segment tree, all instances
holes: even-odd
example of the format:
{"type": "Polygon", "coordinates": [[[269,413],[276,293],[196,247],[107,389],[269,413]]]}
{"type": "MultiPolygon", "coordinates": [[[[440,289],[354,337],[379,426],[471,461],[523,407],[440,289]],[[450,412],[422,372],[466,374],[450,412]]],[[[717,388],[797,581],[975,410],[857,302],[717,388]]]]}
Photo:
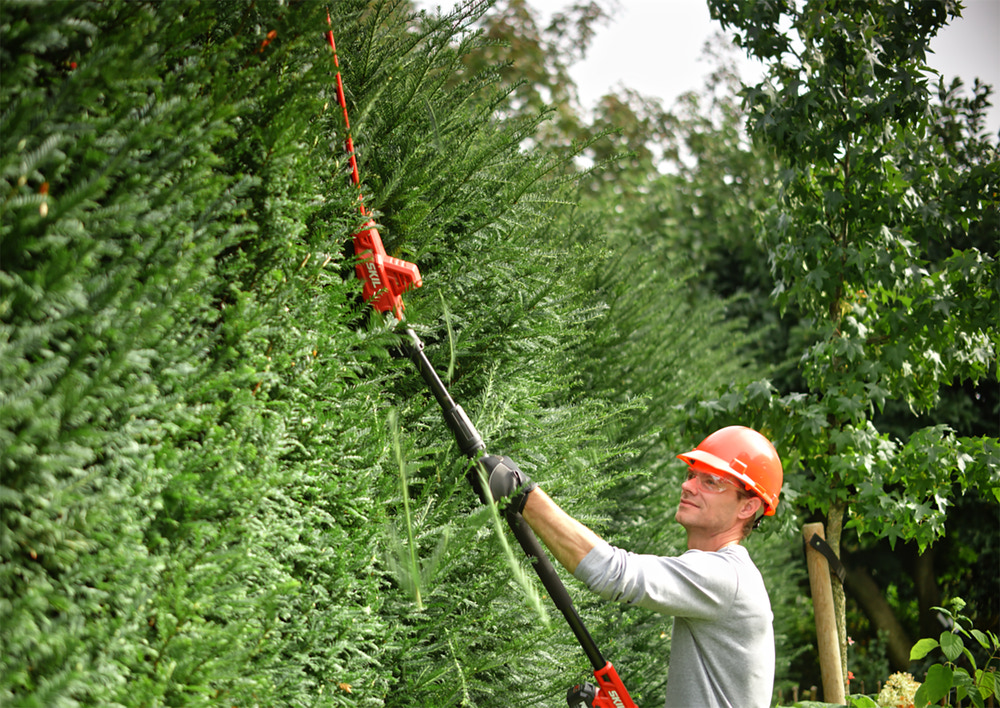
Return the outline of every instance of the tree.
{"type": "Polygon", "coordinates": [[[351,285],[338,274],[342,236],[355,217],[355,194],[335,176],[340,155],[313,147],[330,75],[320,32],[321,10],[291,16],[246,4],[10,3],[0,6],[4,79],[0,93],[3,204],[0,231],[0,406],[0,552],[2,559],[0,694],[5,705],[217,705],[220,701],[292,704],[305,694],[337,700],[337,682],[364,684],[374,697],[386,692],[391,679],[362,656],[363,649],[393,636],[379,614],[382,579],[369,549],[382,541],[377,525],[358,521],[383,506],[365,502],[388,434],[369,420],[381,383],[358,374],[386,359],[385,340],[357,332],[351,285]],[[307,228],[313,218],[330,228],[307,228]]]}
{"type": "MultiPolygon", "coordinates": [[[[750,152],[733,86],[734,74],[724,64],[710,80],[707,100],[691,94],[679,115],[669,114],[658,102],[632,93],[605,97],[594,121],[602,127],[584,153],[596,167],[579,178],[580,190],[566,216],[572,226],[564,238],[593,248],[584,275],[587,327],[574,348],[570,368],[578,373],[569,390],[574,401],[596,396],[632,411],[627,417],[608,418],[617,445],[604,465],[586,441],[564,462],[568,471],[543,470],[535,477],[581,517],[628,548],[657,553],[682,552],[684,543],[672,518],[682,470],[669,452],[696,443],[697,430],[678,435],[678,403],[733,381],[750,381],[761,373],[750,364],[750,354],[767,336],[746,336],[744,321],[733,314],[741,303],[718,298],[704,284],[722,270],[709,262],[720,255],[724,232],[737,244],[751,239],[754,206],[775,187],[769,159],[750,152]],[[666,176],[660,173],[665,154],[675,157],[684,151],[693,163],[666,176]],[[596,475],[582,491],[573,484],[574,474],[596,475]]],[[[600,644],[610,637],[609,654],[622,668],[631,691],[654,701],[664,678],[657,668],[670,644],[661,616],[598,604],[584,595],[578,602],[600,644]]],[[[775,606],[796,602],[795,575],[785,572],[789,554],[784,538],[760,538],[759,561],[768,569],[775,606]]],[[[787,670],[798,644],[786,615],[778,623],[782,672],[787,670]]],[[[504,33],[491,35],[496,40],[524,41],[535,30],[519,24],[521,15],[505,15],[504,33]]],[[[574,124],[577,138],[585,134],[582,122],[574,124]]],[[[546,55],[545,38],[533,51],[546,55]]],[[[516,114],[514,108],[497,110],[503,116],[516,114]]],[[[569,145],[571,135],[555,141],[569,145]]]]}
{"type": "MultiPolygon", "coordinates": [[[[725,407],[727,416],[737,412],[773,433],[788,462],[788,498],[805,511],[824,515],[830,544],[838,550],[844,522],[861,534],[914,541],[922,550],[944,534],[947,512],[957,494],[973,493],[1000,500],[997,436],[962,437],[945,423],[926,425],[899,439],[877,428],[874,421],[890,400],[902,401],[918,414],[932,409],[948,385],[996,378],[992,363],[999,342],[995,316],[999,301],[996,240],[985,244],[974,235],[997,221],[996,147],[968,132],[955,142],[964,149],[951,151],[939,138],[944,125],[931,107],[924,60],[929,40],[958,8],[941,4],[833,2],[781,3],[727,3],[711,1],[710,11],[751,55],[767,62],[767,77],[744,93],[751,134],[772,150],[782,164],[780,197],[762,220],[759,234],[775,274],[775,304],[800,312],[801,370],[806,391],[782,393],[768,384],[734,393],[725,407]]],[[[714,403],[696,408],[694,418],[712,418],[714,403]]],[[[846,634],[841,630],[842,653],[846,653],[846,634]]]]}
{"type": "Polygon", "coordinates": [[[569,66],[584,57],[598,26],[610,17],[605,3],[589,0],[569,4],[565,10],[555,13],[546,27],[539,26],[539,19],[526,0],[500,0],[492,3],[478,23],[482,31],[483,44],[480,51],[468,54],[463,61],[474,74],[485,69],[497,73],[509,92],[507,99],[499,108],[504,119],[550,113],[547,121],[540,125],[535,139],[548,149],[560,146],[567,147],[575,140],[588,138],[587,131],[581,120],[576,86],[569,74],[569,66]]]}

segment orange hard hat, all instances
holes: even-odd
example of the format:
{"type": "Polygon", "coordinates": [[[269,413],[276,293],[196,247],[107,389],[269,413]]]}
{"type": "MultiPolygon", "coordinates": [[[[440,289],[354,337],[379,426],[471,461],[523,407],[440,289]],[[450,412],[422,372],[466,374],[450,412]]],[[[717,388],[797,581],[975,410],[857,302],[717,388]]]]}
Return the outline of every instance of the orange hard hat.
{"type": "Polygon", "coordinates": [[[743,426],[731,426],[720,429],[707,437],[693,450],[676,456],[694,468],[736,479],[749,491],[760,497],[765,505],[765,515],[770,516],[774,515],[783,481],[783,471],[779,455],[771,442],[757,431],[743,426]]]}

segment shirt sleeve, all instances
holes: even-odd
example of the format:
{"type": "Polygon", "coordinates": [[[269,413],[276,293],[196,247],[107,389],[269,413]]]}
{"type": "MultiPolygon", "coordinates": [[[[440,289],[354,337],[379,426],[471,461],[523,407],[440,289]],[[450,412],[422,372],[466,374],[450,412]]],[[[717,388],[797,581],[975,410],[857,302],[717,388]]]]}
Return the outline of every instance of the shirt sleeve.
{"type": "Polygon", "coordinates": [[[631,604],[666,614],[694,619],[715,619],[730,608],[735,598],[738,587],[738,576],[735,568],[723,554],[690,550],[678,557],[670,557],[631,553],[603,542],[593,548],[578,565],[574,573],[575,577],[604,599],[631,604]]]}

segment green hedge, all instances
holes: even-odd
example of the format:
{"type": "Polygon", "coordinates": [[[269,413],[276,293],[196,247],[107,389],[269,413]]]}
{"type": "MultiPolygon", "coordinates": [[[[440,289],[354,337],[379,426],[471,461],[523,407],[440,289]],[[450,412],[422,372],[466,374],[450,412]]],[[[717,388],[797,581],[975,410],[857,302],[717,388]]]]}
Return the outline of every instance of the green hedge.
{"type": "MultiPolygon", "coordinates": [[[[357,222],[355,193],[344,178],[343,125],[333,102],[331,58],[323,37],[326,7],[318,3],[11,3],[2,5],[2,231],[0,235],[0,518],[2,522],[0,697],[6,706],[319,705],[383,706],[558,704],[585,664],[565,632],[545,628],[517,588],[432,401],[394,347],[396,335],[360,303],[344,241],[357,222]],[[395,556],[407,557],[411,531],[422,569],[419,607],[395,556]],[[405,478],[414,514],[403,515],[400,479],[405,478]],[[387,421],[399,411],[396,435],[387,421]]],[[[463,76],[460,59],[472,44],[467,15],[410,23],[390,5],[336,3],[334,15],[370,208],[376,209],[389,249],[422,265],[426,284],[411,306],[412,317],[490,441],[534,470],[556,464],[588,435],[599,439],[602,406],[569,405],[565,351],[587,319],[572,273],[588,253],[557,248],[550,227],[562,186],[544,178],[554,165],[518,150],[535,125],[498,123],[491,77],[463,76]]]]}
{"type": "MultiPolygon", "coordinates": [[[[587,662],[551,604],[519,585],[490,519],[466,485],[464,460],[443,425],[437,405],[398,348],[397,331],[362,304],[347,243],[359,220],[356,191],[346,180],[342,117],[335,102],[324,2],[38,2],[6,0],[0,6],[0,191],[0,640],[0,703],[13,706],[563,706],[566,687],[587,677],[587,662]]],[[[701,380],[679,385],[671,363],[709,348],[727,361],[719,311],[678,304],[679,284],[663,288],[663,260],[645,259],[627,224],[589,221],[572,211],[571,158],[530,148],[540,117],[507,120],[495,71],[471,76],[463,59],[482,42],[471,26],[484,4],[441,17],[408,15],[405,2],[330,2],[368,207],[374,211],[388,250],[421,266],[425,285],[407,298],[407,314],[434,362],[495,452],[512,455],[569,510],[604,531],[619,502],[618,481],[636,474],[629,451],[641,437],[649,469],[674,444],[651,436],[649,417],[664,418],[701,380]],[[699,344],[662,342],[666,319],[707,323],[699,344]]],[[[668,647],[661,622],[593,602],[567,581],[609,657],[650,654],[621,673],[642,703],[657,703],[668,647]]],[[[635,504],[642,487],[620,498],[635,504]]],[[[727,380],[724,362],[712,375],[727,380]]]]}

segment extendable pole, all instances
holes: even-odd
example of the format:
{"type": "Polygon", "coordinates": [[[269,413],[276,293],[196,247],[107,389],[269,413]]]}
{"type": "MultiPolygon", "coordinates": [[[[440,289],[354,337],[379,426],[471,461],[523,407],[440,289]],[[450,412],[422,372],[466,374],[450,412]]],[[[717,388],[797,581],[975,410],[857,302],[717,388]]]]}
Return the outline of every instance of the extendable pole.
{"type": "Polygon", "coordinates": [[[454,401],[423,351],[424,345],[411,328],[407,327],[405,331],[408,341],[403,344],[407,354],[414,363],[431,390],[440,406],[447,425],[452,431],[463,454],[473,460],[478,459],[485,450],[485,444],[481,436],[461,406],[454,401]]]}
{"type": "MultiPolygon", "coordinates": [[[[519,513],[504,514],[511,529],[525,553],[532,561],[532,566],[552,600],[563,615],[595,670],[605,669],[607,663],[582,621],[563,583],[534,533],[519,513]]],[[[407,354],[414,363],[437,400],[447,424],[453,433],[463,454],[475,461],[485,453],[485,442],[461,406],[454,401],[424,352],[424,345],[411,328],[406,328],[407,341],[403,343],[407,354]]]]}
{"type": "Polygon", "coordinates": [[[511,513],[506,515],[508,523],[523,550],[532,560],[532,565],[553,602],[563,615],[595,671],[603,670],[608,663],[600,651],[576,610],[567,590],[557,574],[555,569],[534,533],[520,514],[511,513]]]}

